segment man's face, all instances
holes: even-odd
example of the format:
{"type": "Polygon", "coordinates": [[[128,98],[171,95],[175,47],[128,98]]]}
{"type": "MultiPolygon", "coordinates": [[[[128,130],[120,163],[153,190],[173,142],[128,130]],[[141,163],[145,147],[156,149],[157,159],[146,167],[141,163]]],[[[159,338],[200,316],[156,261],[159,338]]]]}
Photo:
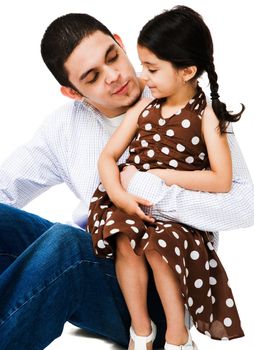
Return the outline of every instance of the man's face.
{"type": "Polygon", "coordinates": [[[70,55],[64,65],[68,73],[69,80],[83,96],[85,96],[88,102],[108,117],[112,117],[123,113],[133,104],[137,101],[141,93],[140,83],[136,76],[135,72],[123,49],[109,36],[97,30],[96,32],[83,39],[70,55]]]}

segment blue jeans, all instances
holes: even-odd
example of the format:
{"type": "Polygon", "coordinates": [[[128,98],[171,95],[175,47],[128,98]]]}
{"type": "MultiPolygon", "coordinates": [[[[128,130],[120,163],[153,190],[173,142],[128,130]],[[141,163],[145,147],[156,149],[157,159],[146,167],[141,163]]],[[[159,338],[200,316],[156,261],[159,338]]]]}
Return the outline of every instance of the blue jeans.
{"type": "MultiPolygon", "coordinates": [[[[80,229],[58,223],[54,224],[40,217],[0,203],[0,350],[39,350],[43,349],[62,333],[65,321],[69,322],[92,333],[100,335],[127,348],[129,337],[130,317],[116,278],[113,259],[101,259],[94,256],[90,234],[80,229]]],[[[164,343],[165,329],[165,320],[163,310],[151,276],[148,290],[148,303],[151,317],[158,326],[158,333],[155,343],[155,347],[162,347],[164,343]]]]}

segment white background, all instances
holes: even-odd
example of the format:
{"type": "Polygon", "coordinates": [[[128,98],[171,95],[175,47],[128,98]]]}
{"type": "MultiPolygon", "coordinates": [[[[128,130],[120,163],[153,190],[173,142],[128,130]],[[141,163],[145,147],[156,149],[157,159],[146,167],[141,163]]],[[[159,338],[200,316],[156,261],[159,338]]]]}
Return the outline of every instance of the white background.
{"type": "MultiPolygon", "coordinates": [[[[112,32],[120,34],[126,46],[127,52],[136,69],[141,70],[136,53],[136,39],[139,31],[145,22],[164,9],[169,9],[178,2],[159,0],[155,1],[141,0],[137,1],[61,0],[48,1],[18,0],[10,0],[7,2],[1,1],[0,10],[0,93],[1,98],[0,131],[0,163],[19,145],[27,141],[49,112],[68,100],[60,95],[58,84],[47,70],[40,56],[40,41],[45,29],[56,17],[71,12],[86,12],[96,17],[107,25],[112,32]]],[[[247,106],[241,121],[236,124],[234,129],[252,176],[254,175],[253,146],[253,122],[254,114],[253,91],[253,33],[254,33],[251,1],[208,1],[200,0],[186,1],[182,0],[180,4],[188,5],[202,14],[212,33],[215,50],[215,63],[218,75],[222,100],[238,108],[241,101],[247,106]]],[[[219,254],[230,278],[246,337],[229,342],[213,341],[198,333],[193,329],[192,333],[201,350],[220,349],[243,350],[252,348],[253,324],[254,311],[251,281],[253,274],[253,228],[221,233],[219,254]]],[[[73,208],[78,202],[63,184],[45,193],[25,208],[51,220],[64,221],[69,220],[73,208]]],[[[118,347],[101,339],[92,338],[67,324],[62,336],[51,344],[47,349],[52,350],[73,348],[74,349],[87,349],[93,347],[97,349],[118,349],[118,347]]]]}

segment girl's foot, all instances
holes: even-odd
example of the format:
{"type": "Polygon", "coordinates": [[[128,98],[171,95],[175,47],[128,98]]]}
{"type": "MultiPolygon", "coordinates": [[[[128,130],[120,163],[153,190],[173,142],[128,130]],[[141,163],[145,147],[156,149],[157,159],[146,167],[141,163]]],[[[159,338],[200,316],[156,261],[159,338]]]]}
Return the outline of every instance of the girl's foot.
{"type": "Polygon", "coordinates": [[[191,335],[188,329],[188,339],[186,343],[182,345],[174,345],[166,342],[164,348],[166,350],[198,350],[198,349],[196,345],[192,340],[191,335]]]}
{"type": "Polygon", "coordinates": [[[156,326],[151,320],[151,326],[152,330],[151,333],[147,336],[140,336],[135,333],[132,327],[130,327],[130,340],[128,350],[152,350],[152,346],[154,339],[155,339],[157,330],[156,331],[156,326]]]}

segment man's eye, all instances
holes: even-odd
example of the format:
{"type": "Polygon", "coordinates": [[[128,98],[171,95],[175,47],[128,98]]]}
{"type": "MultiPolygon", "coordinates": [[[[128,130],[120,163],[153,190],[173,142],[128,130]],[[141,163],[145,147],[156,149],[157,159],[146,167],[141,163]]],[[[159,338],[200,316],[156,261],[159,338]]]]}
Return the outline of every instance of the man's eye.
{"type": "Polygon", "coordinates": [[[109,63],[111,63],[117,60],[119,56],[118,53],[116,54],[112,57],[111,56],[108,60],[109,63]]]}
{"type": "Polygon", "coordinates": [[[92,84],[93,83],[97,80],[99,73],[97,72],[91,80],[87,81],[88,84],[92,84]]]}

